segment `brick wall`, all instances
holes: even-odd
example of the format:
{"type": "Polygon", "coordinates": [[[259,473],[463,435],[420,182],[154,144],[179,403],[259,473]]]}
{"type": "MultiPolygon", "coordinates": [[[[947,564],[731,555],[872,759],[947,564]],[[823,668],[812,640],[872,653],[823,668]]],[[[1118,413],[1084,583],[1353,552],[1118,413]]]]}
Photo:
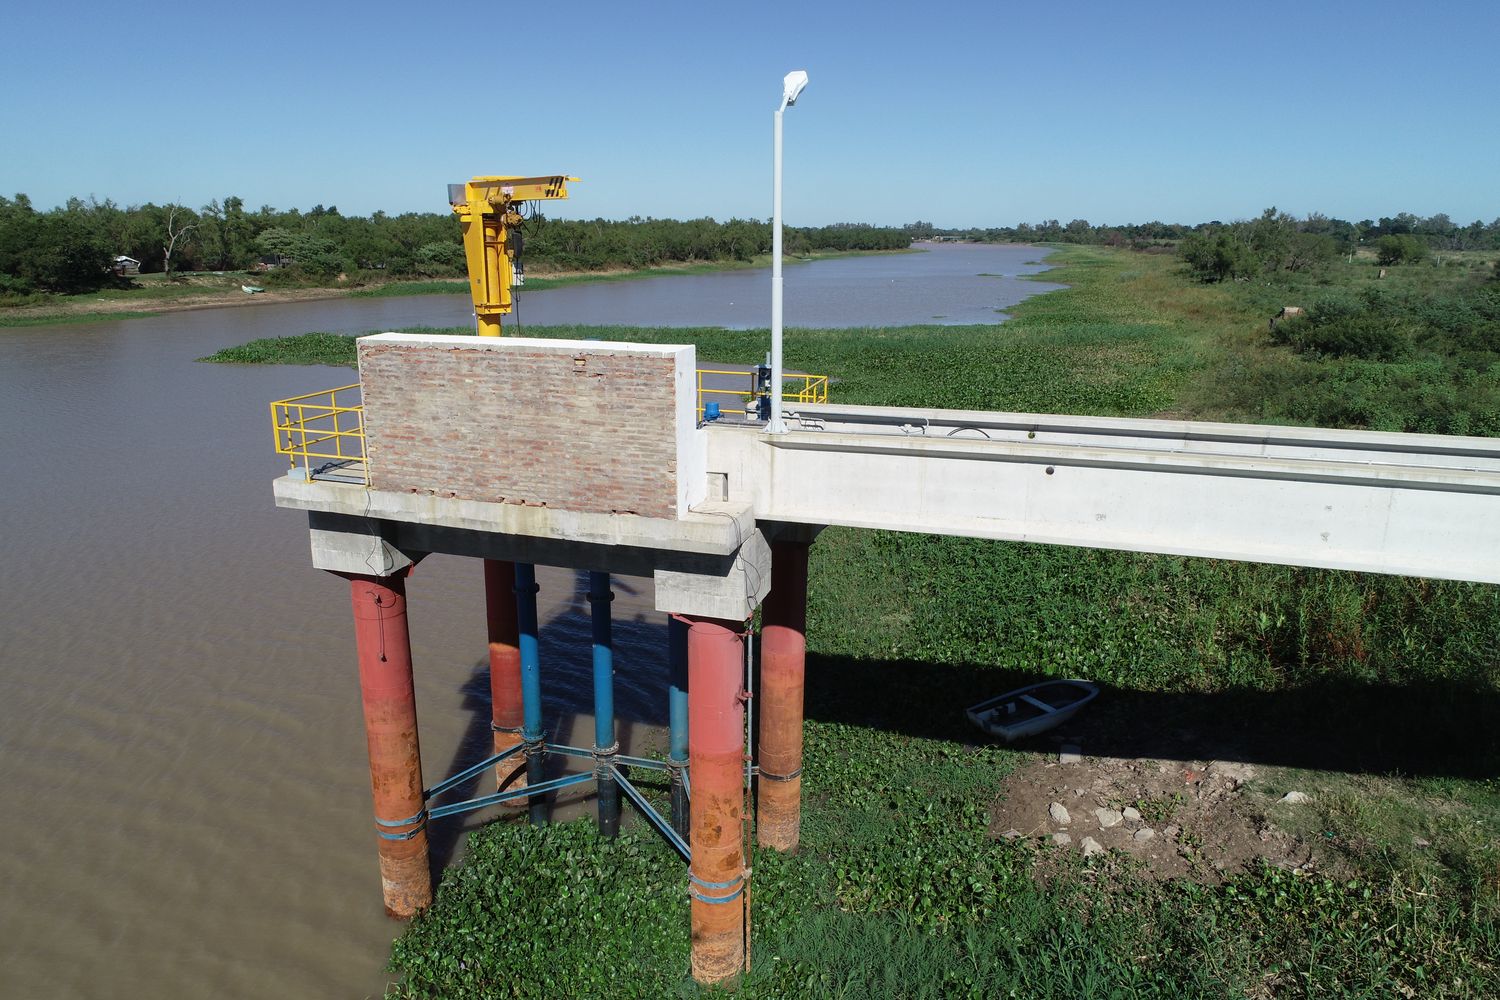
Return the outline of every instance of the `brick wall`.
{"type": "Polygon", "coordinates": [[[540,506],[577,512],[624,513],[676,518],[702,486],[679,482],[679,472],[702,464],[678,452],[703,444],[691,426],[694,413],[682,414],[683,386],[695,379],[693,348],[516,338],[383,334],[358,340],[371,485],[376,489],[540,506]],[[691,433],[683,434],[684,415],[691,433]]]}

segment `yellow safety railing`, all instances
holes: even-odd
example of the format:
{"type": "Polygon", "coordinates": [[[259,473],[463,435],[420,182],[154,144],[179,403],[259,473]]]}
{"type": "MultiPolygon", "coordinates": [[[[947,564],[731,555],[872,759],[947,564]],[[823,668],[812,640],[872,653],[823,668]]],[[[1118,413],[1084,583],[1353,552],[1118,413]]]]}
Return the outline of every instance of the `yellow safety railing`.
{"type": "Polygon", "coordinates": [[[783,398],[785,402],[806,403],[823,403],[827,401],[828,393],[828,376],[814,375],[805,374],[788,374],[783,376],[783,398]],[[794,389],[786,384],[795,381],[801,384],[794,389]]]}
{"type": "Polygon", "coordinates": [[[277,453],[288,456],[292,469],[300,464],[309,480],[318,472],[330,473],[332,478],[358,478],[368,486],[368,467],[365,462],[363,412],[360,394],[361,386],[357,383],[332,389],[274,401],[270,403],[277,453]]]}
{"type": "Polygon", "coordinates": [[[726,406],[720,401],[719,412],[722,416],[731,414],[746,417],[749,412],[749,401],[755,396],[755,377],[753,368],[750,372],[742,371],[697,369],[697,416],[700,421],[704,418],[706,406],[706,396],[731,397],[739,401],[738,407],[726,406]],[[705,376],[727,376],[731,378],[746,379],[744,388],[705,388],[705,376]]]}
{"type": "MultiPolygon", "coordinates": [[[[752,415],[757,394],[755,368],[748,371],[699,369],[697,373],[697,416],[700,421],[704,419],[709,397],[721,397],[718,411],[720,415],[735,415],[743,418],[752,415]],[[736,387],[732,384],[713,387],[705,385],[705,376],[745,379],[743,387],[736,387]],[[724,405],[724,397],[732,400],[735,405],[724,405]]],[[[802,373],[794,374],[783,374],[783,401],[790,404],[825,403],[828,397],[828,376],[802,373]]]]}
{"type": "MultiPolygon", "coordinates": [[[[357,383],[270,402],[276,453],[287,456],[292,469],[301,466],[306,477],[370,483],[366,460],[361,386],[357,383]]],[[[718,396],[731,401],[732,405],[719,405],[719,414],[745,418],[755,414],[756,389],[754,368],[748,371],[701,369],[697,370],[697,418],[703,420],[709,397],[718,396]],[[716,377],[744,380],[743,387],[705,385],[705,379],[716,377]]],[[[823,403],[828,399],[828,376],[805,374],[785,374],[783,400],[790,404],[823,403]]]]}

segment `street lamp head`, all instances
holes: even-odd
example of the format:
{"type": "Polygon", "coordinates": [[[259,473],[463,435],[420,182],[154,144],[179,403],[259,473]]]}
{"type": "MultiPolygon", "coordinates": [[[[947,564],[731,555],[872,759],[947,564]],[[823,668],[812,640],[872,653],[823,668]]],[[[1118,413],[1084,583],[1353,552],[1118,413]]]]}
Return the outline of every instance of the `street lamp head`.
{"type": "Polygon", "coordinates": [[[784,106],[793,106],[802,91],[808,83],[808,73],[804,70],[796,70],[787,74],[784,79],[784,89],[783,96],[784,106]]]}

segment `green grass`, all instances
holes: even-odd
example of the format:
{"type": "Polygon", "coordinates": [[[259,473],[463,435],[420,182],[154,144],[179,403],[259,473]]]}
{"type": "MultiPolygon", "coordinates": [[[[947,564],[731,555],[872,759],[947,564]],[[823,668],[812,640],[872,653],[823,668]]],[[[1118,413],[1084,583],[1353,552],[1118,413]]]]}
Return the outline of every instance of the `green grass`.
{"type": "MultiPolygon", "coordinates": [[[[1492,638],[1500,629],[1500,589],[1468,584],[833,528],[811,550],[803,851],[791,859],[762,851],[755,857],[755,970],[740,989],[746,997],[1486,997],[1500,994],[1499,782],[1500,669],[1492,638]],[[1275,820],[1318,842],[1344,876],[1308,876],[1255,865],[1210,886],[1145,878],[1118,856],[1088,861],[988,835],[989,808],[1022,754],[973,744],[962,706],[1036,676],[1087,676],[1105,685],[1101,703],[1140,720],[1143,731],[1185,726],[1246,741],[1251,759],[1293,775],[1315,798],[1306,811],[1273,810],[1275,820]]],[[[791,331],[787,365],[830,375],[839,402],[1052,412],[1255,419],[1267,416],[1237,385],[1249,371],[1276,388],[1275,372],[1325,364],[1271,343],[1265,321],[1290,291],[1192,285],[1168,257],[1071,247],[1042,279],[1072,286],[1022,303],[1004,326],[791,331]]],[[[698,996],[687,977],[687,914],[681,865],[649,836],[600,846],[586,822],[537,832],[505,822],[477,832],[469,859],[447,872],[434,907],[394,944],[395,996],[698,996]]],[[[527,335],[697,344],[700,358],[751,363],[763,355],[766,332],[528,326],[527,335]]],[[[353,338],[323,334],[258,342],[218,360],[353,364],[353,338]]],[[[1447,272],[1400,279],[1439,282],[1447,272]]],[[[1170,813],[1168,800],[1141,809],[1170,813]]]]}
{"type": "MultiPolygon", "coordinates": [[[[1254,865],[1215,886],[1141,879],[1122,857],[1083,862],[1074,855],[988,836],[986,806],[1019,754],[944,740],[903,737],[881,728],[814,721],[807,725],[803,850],[791,858],[762,850],[754,856],[754,968],[734,994],[746,997],[1390,997],[1488,997],[1500,986],[1494,888],[1405,868],[1370,876],[1333,880],[1254,865]]],[[[681,862],[653,835],[629,831],[615,844],[602,844],[587,820],[538,831],[509,821],[473,833],[468,858],[446,875],[433,908],[414,922],[393,947],[392,967],[406,975],[391,996],[457,998],[503,996],[642,997],[710,995],[686,979],[687,917],[681,862]]],[[[949,706],[905,702],[940,726],[949,706]]]]}
{"type": "Polygon", "coordinates": [[[40,313],[23,316],[13,316],[0,311],[0,328],[20,328],[38,326],[47,326],[102,322],[153,317],[161,314],[159,312],[130,310],[89,313],[40,313]]]}
{"type": "Polygon", "coordinates": [[[307,365],[355,365],[354,337],[324,332],[304,334],[295,336],[258,339],[245,344],[222,349],[214,354],[198,360],[229,364],[284,364],[307,365]]]}

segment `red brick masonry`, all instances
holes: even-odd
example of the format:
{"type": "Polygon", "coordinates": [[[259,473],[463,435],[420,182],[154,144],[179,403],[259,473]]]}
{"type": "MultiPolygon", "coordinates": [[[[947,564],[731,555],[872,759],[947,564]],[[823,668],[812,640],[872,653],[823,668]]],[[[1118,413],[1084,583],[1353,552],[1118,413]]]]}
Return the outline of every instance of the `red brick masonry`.
{"type": "Polygon", "coordinates": [[[677,518],[676,359],[671,349],[627,351],[615,345],[558,341],[383,335],[358,341],[371,484],[373,489],[542,506],[576,512],[631,513],[654,517],[677,518]]]}

